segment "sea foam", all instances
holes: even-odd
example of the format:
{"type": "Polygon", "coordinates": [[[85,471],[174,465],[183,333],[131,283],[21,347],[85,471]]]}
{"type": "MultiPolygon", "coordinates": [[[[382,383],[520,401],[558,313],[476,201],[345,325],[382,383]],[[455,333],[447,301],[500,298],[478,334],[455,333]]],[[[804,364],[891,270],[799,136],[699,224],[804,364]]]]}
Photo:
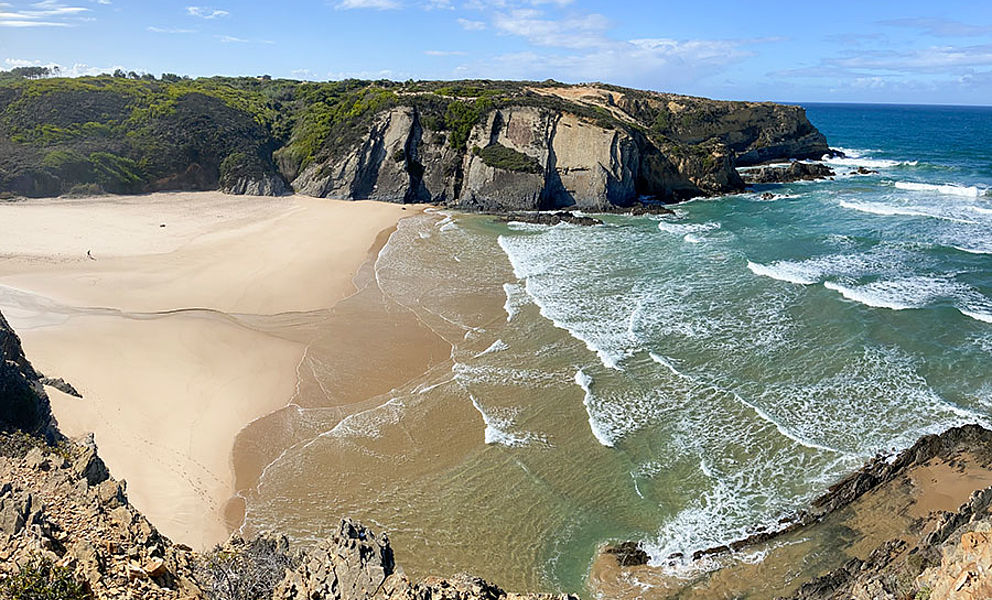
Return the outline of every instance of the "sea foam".
{"type": "Polygon", "coordinates": [[[757,275],[771,278],[795,284],[808,285],[818,283],[817,270],[805,268],[802,263],[791,262],[787,261],[778,261],[769,265],[747,261],[748,269],[757,275]]]}
{"type": "Polygon", "coordinates": [[[870,150],[861,150],[857,149],[837,148],[847,156],[843,157],[833,157],[826,155],[821,158],[822,162],[839,167],[863,167],[877,169],[881,169],[892,168],[902,166],[916,166],[919,161],[901,161],[895,160],[874,158],[866,155],[874,151],[870,150]]]}
{"type": "Polygon", "coordinates": [[[516,434],[506,431],[508,427],[512,426],[512,421],[508,419],[496,417],[485,410],[476,397],[469,394],[474,408],[480,413],[485,426],[484,439],[485,444],[490,445],[501,445],[511,447],[518,447],[525,446],[533,441],[534,436],[527,434],[516,434]]]}
{"type": "Polygon", "coordinates": [[[681,236],[702,232],[715,230],[721,228],[721,224],[717,222],[691,223],[681,223],[663,220],[658,222],[658,229],[661,231],[681,236]]]}
{"type": "Polygon", "coordinates": [[[986,190],[975,186],[968,187],[952,184],[934,184],[897,181],[892,184],[895,188],[908,191],[937,193],[939,194],[959,196],[976,198],[985,195],[986,190]]]}
{"type": "Polygon", "coordinates": [[[580,368],[575,375],[575,383],[583,390],[585,394],[583,402],[587,412],[590,429],[593,435],[602,446],[609,447],[614,447],[614,442],[613,438],[596,418],[594,414],[593,404],[594,398],[592,390],[593,379],[580,368]]]}
{"type": "Polygon", "coordinates": [[[844,208],[882,216],[908,216],[930,218],[966,224],[976,224],[976,221],[951,215],[942,210],[924,206],[906,206],[880,202],[856,201],[840,200],[839,205],[844,208]]]}

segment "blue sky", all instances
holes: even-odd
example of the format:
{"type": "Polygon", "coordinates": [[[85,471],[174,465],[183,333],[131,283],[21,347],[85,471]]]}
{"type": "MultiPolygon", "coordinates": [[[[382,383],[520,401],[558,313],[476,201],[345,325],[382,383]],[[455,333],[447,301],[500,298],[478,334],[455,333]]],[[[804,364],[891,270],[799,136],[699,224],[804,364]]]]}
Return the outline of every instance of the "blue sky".
{"type": "Polygon", "coordinates": [[[814,2],[715,0],[644,1],[574,0],[283,0],[279,2],[247,2],[243,0],[188,0],[184,2],[121,0],[0,1],[0,68],[37,64],[57,64],[69,75],[124,69],[156,73],[258,75],[322,80],[348,77],[406,79],[499,78],[555,79],[568,82],[601,81],[643,88],[731,99],[929,103],[992,105],[992,0],[955,1],[877,0],[814,2]]]}

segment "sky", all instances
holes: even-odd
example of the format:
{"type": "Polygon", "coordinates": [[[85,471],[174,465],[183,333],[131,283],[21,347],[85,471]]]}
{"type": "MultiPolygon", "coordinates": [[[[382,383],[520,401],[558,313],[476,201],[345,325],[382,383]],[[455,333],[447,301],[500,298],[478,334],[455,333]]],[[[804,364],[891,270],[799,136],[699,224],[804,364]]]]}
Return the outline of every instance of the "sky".
{"type": "Polygon", "coordinates": [[[0,69],[34,65],[59,65],[64,74],[77,75],[123,70],[194,75],[266,75],[298,79],[454,79],[473,78],[555,80],[572,83],[599,81],[639,88],[730,99],[806,102],[869,102],[992,105],[992,0],[834,0],[827,2],[744,0],[284,0],[272,3],[237,0],[56,0],[28,1],[0,0],[0,69]]]}

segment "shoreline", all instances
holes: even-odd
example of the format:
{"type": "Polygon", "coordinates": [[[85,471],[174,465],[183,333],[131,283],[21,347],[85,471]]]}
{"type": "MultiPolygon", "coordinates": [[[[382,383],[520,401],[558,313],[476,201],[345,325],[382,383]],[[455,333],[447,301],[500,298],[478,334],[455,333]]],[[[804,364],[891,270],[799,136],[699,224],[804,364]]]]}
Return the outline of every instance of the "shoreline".
{"type": "Polygon", "coordinates": [[[232,197],[208,192],[130,197],[103,197],[65,203],[45,201],[0,205],[0,214],[19,235],[0,241],[0,298],[41,372],[70,381],[85,397],[78,400],[47,387],[60,428],[71,436],[94,432],[102,456],[118,478],[128,480],[131,500],[170,537],[199,549],[225,541],[231,530],[223,511],[236,491],[233,448],[238,435],[248,425],[288,405],[298,385],[296,369],[305,355],[307,335],[291,322],[319,319],[357,291],[355,278],[403,217],[417,213],[399,205],[291,198],[232,197]],[[95,261],[82,251],[96,239],[107,240],[109,246],[92,251],[95,261]],[[78,231],[83,210],[91,220],[78,231]]]}

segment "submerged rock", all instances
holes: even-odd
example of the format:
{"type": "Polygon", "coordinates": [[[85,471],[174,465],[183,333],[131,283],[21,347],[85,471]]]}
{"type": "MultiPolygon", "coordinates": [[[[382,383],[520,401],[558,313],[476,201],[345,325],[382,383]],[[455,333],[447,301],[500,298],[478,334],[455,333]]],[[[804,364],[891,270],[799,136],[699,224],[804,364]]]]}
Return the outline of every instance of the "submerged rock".
{"type": "Polygon", "coordinates": [[[622,567],[640,566],[648,564],[650,557],[647,553],[641,546],[639,542],[628,541],[606,548],[605,553],[615,555],[618,563],[622,567]]]}
{"type": "Polygon", "coordinates": [[[872,175],[880,173],[878,171],[861,166],[854,170],[851,171],[847,174],[852,175],[872,175]]]}

